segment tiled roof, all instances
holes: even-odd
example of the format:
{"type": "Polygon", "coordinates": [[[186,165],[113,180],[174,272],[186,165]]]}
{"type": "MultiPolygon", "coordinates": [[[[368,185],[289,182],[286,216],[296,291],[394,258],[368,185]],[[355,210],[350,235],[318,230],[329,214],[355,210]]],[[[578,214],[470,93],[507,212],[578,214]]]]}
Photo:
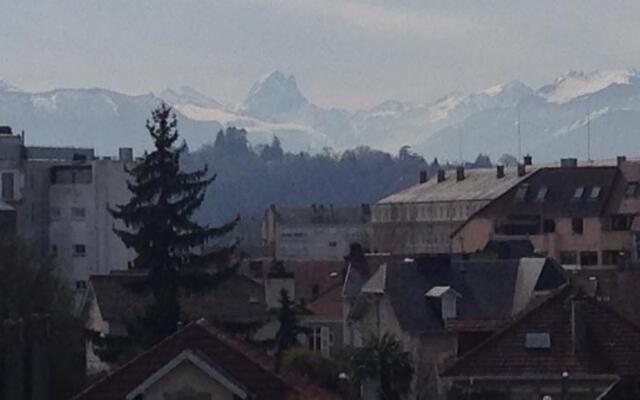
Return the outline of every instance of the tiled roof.
{"type": "Polygon", "coordinates": [[[121,400],[148,378],[170,362],[185,350],[191,350],[202,354],[218,366],[235,381],[249,390],[253,400],[292,399],[336,399],[334,395],[292,376],[277,375],[271,370],[273,363],[267,356],[249,348],[247,344],[226,335],[203,320],[190,324],[180,331],[164,340],[106,377],[86,389],[75,397],[76,400],[121,400]]]}
{"type": "Polygon", "coordinates": [[[377,204],[430,202],[476,200],[494,200],[518,183],[534,175],[537,167],[533,166],[527,166],[527,172],[523,177],[519,177],[516,168],[505,168],[505,177],[497,178],[495,168],[472,169],[465,169],[465,178],[460,181],[456,181],[456,171],[447,171],[446,179],[439,183],[435,177],[422,184],[418,184],[380,200],[377,204]]]}
{"type": "Polygon", "coordinates": [[[323,293],[342,281],[344,275],[345,261],[284,261],[285,270],[294,274],[295,288],[295,296],[296,300],[313,301],[313,288],[317,285],[318,294],[323,293]]]}
{"type": "Polygon", "coordinates": [[[527,310],[512,323],[460,359],[444,371],[443,376],[458,377],[485,376],[561,375],[565,371],[571,375],[580,374],[610,374],[638,376],[640,372],[640,328],[619,315],[607,307],[592,300],[579,296],[573,288],[567,285],[557,291],[535,307],[527,310]],[[525,349],[525,337],[531,333],[547,333],[550,340],[550,348],[525,349]],[[575,329],[580,339],[574,339],[572,321],[581,321],[583,325],[575,329]],[[574,300],[580,302],[576,309],[571,307],[574,300]]]}
{"type": "Polygon", "coordinates": [[[342,299],[341,290],[342,286],[339,282],[323,293],[315,300],[307,305],[306,309],[315,315],[322,316],[334,316],[338,317],[342,315],[342,299]]]}
{"type": "MultiPolygon", "coordinates": [[[[187,294],[188,290],[184,289],[180,301],[182,310],[188,320],[193,320],[204,317],[214,321],[246,323],[255,323],[267,321],[271,318],[267,311],[263,286],[244,275],[232,274],[223,278],[215,287],[204,290],[195,290],[187,294]]],[[[114,273],[107,275],[94,275],[90,277],[90,287],[95,295],[102,317],[109,322],[123,323],[144,313],[145,309],[152,300],[152,295],[147,285],[146,273],[114,273]]]]}
{"type": "Polygon", "coordinates": [[[487,319],[496,320],[509,318],[526,305],[536,290],[545,290],[562,285],[565,281],[562,271],[551,260],[542,258],[513,260],[467,261],[456,261],[452,262],[444,257],[417,259],[415,262],[393,263],[381,266],[362,288],[360,296],[363,300],[368,295],[382,295],[388,298],[401,327],[406,332],[438,331],[444,329],[444,324],[437,308],[425,300],[425,293],[437,286],[448,286],[461,296],[457,301],[458,318],[487,319]],[[539,286],[544,279],[544,287],[539,286]]]}
{"type": "Polygon", "coordinates": [[[611,213],[627,214],[628,213],[635,214],[640,212],[640,187],[634,194],[630,195],[626,194],[627,184],[630,182],[640,182],[640,161],[627,161],[620,164],[621,178],[617,182],[611,198],[609,209],[611,213]]]}

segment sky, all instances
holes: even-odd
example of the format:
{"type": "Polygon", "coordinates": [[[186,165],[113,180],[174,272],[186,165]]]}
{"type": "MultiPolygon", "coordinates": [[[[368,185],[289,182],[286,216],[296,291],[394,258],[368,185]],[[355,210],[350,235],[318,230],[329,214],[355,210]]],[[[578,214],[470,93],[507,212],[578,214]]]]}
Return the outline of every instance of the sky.
{"type": "Polygon", "coordinates": [[[536,1],[324,0],[0,0],[0,78],[24,90],[38,91],[61,87],[102,87],[133,94],[156,92],[168,87],[191,86],[219,100],[238,103],[245,97],[254,81],[276,69],[295,76],[302,92],[313,102],[325,107],[366,108],[386,100],[432,101],[449,93],[480,90],[498,83],[520,80],[535,88],[570,70],[618,69],[640,66],[640,1],[536,1]]]}

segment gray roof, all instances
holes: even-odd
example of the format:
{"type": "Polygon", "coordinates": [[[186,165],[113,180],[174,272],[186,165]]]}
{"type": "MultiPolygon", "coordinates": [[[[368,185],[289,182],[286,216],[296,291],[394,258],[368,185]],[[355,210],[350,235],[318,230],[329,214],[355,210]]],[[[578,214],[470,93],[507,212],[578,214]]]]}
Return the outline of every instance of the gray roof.
{"type": "Polygon", "coordinates": [[[458,301],[458,318],[508,319],[527,306],[535,291],[546,290],[565,284],[565,278],[558,266],[549,259],[541,258],[527,258],[518,260],[464,261],[451,262],[443,257],[404,263],[393,263],[380,268],[362,288],[360,297],[379,294],[388,298],[400,325],[404,331],[413,332],[440,330],[445,327],[436,306],[425,299],[425,293],[436,286],[448,286],[461,296],[458,301]]]}
{"type": "Polygon", "coordinates": [[[529,177],[538,169],[534,166],[527,166],[527,173],[522,177],[517,177],[517,168],[505,168],[505,177],[497,178],[495,168],[471,169],[465,169],[465,179],[456,182],[456,171],[447,171],[446,179],[442,182],[438,183],[435,177],[422,184],[418,184],[382,199],[376,204],[403,203],[438,202],[456,200],[460,201],[469,200],[494,200],[518,183],[529,177]]]}
{"type": "Polygon", "coordinates": [[[287,225],[331,224],[363,224],[370,221],[370,210],[368,206],[346,207],[320,206],[314,205],[305,207],[273,207],[278,222],[287,225]]]}

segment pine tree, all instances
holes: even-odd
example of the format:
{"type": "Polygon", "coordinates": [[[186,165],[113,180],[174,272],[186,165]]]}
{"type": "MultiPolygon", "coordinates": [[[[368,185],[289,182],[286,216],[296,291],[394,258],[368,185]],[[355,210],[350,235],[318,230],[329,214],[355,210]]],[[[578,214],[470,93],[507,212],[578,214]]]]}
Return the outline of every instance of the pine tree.
{"type": "Polygon", "coordinates": [[[192,221],[192,216],[204,200],[206,189],[215,179],[215,175],[208,177],[208,167],[188,173],[180,171],[180,157],[186,146],[174,147],[178,138],[177,121],[171,107],[163,103],[152,112],[152,121],[147,121],[146,127],[154,142],[155,150],[145,154],[142,160],[128,172],[134,180],[127,183],[132,196],[128,203],[109,210],[114,218],[122,220],[127,229],[113,229],[126,246],[135,250],[136,254],[132,268],[149,270],[149,281],[155,301],[148,313],[147,318],[156,340],[174,332],[179,321],[178,282],[181,277],[202,267],[216,264],[221,265],[234,246],[224,246],[213,252],[202,254],[196,251],[216,239],[220,239],[232,230],[238,222],[238,218],[218,227],[202,226],[192,221]]]}
{"type": "Polygon", "coordinates": [[[299,324],[297,316],[294,309],[294,305],[289,297],[288,293],[284,288],[280,293],[280,308],[278,312],[278,320],[280,324],[280,328],[276,335],[277,347],[278,351],[284,351],[298,344],[297,337],[298,333],[303,331],[299,324]]]}

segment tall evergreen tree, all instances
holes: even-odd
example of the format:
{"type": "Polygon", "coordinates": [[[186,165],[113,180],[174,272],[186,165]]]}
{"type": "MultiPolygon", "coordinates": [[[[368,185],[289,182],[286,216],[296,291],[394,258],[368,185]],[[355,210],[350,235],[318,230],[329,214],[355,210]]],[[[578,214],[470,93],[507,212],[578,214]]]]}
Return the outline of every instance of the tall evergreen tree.
{"type": "Polygon", "coordinates": [[[155,149],[149,153],[129,172],[133,180],[127,183],[132,196],[129,202],[110,210],[113,217],[124,222],[126,229],[113,229],[126,246],[135,250],[136,256],[132,268],[149,270],[149,280],[155,301],[148,313],[146,322],[151,325],[154,341],[175,331],[181,315],[178,299],[178,282],[180,277],[201,267],[223,262],[234,246],[223,246],[212,252],[206,253],[201,252],[203,246],[221,238],[235,228],[238,218],[218,227],[202,226],[192,221],[193,214],[203,202],[207,187],[215,180],[215,175],[207,178],[208,170],[206,166],[202,169],[187,173],[180,170],[180,157],[186,146],[175,146],[178,136],[176,117],[169,106],[163,103],[152,112],[152,121],[147,121],[146,127],[154,142],[155,149]]]}

